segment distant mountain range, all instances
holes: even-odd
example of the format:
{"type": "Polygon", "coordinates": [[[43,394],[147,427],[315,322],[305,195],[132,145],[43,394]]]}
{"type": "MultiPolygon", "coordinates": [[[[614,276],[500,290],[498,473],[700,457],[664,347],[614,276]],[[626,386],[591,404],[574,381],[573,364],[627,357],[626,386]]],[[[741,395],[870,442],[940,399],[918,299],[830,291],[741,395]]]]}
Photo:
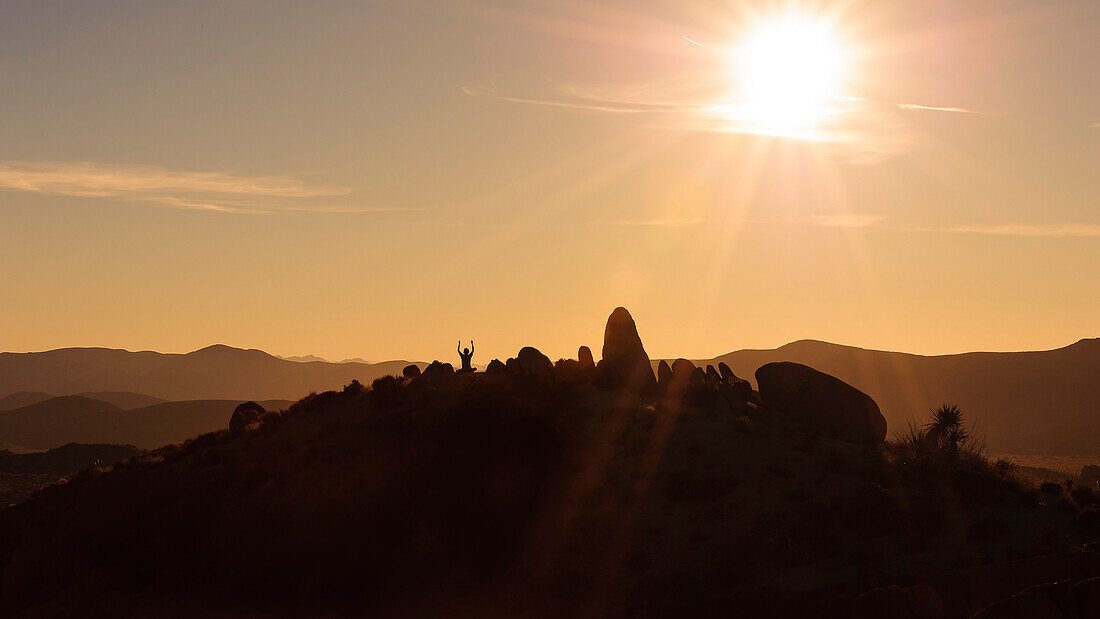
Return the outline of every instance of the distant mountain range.
{"type": "MultiPolygon", "coordinates": [[[[183,355],[95,348],[74,348],[35,353],[0,353],[0,394],[11,393],[0,399],[0,412],[0,443],[36,448],[55,447],[68,442],[125,443],[152,447],[224,427],[234,405],[248,399],[294,401],[310,393],[338,389],[355,378],[365,384],[382,375],[399,374],[408,361],[361,363],[298,362],[279,358],[258,350],[245,350],[217,345],[183,355]],[[52,394],[77,394],[82,400],[52,399],[52,394]],[[32,408],[47,401],[54,404],[32,408]]],[[[866,392],[878,402],[894,435],[905,430],[909,422],[924,423],[931,408],[945,402],[959,405],[992,450],[1003,452],[1057,454],[1100,452],[1100,339],[1088,339],[1060,349],[1039,352],[977,353],[931,356],[870,350],[805,339],[771,350],[743,350],[695,362],[699,364],[725,362],[739,375],[753,382],[755,369],[774,361],[796,361],[836,376],[866,392]]]]}
{"type": "Polygon", "coordinates": [[[930,409],[946,402],[959,405],[974,427],[974,435],[984,438],[990,449],[1007,453],[1070,454],[1100,453],[1100,339],[1086,339],[1061,349],[1033,352],[978,352],[952,355],[926,356],[863,349],[810,340],[798,341],[773,350],[741,350],[696,363],[726,362],[735,373],[755,383],[754,371],[763,364],[774,361],[795,361],[833,375],[870,394],[878,403],[893,435],[905,431],[909,422],[925,423],[930,409]]]}
{"type": "Polygon", "coordinates": [[[216,345],[186,354],[167,354],[148,351],[140,352],[101,348],[71,348],[31,353],[0,353],[0,394],[26,391],[60,395],[111,392],[129,392],[143,394],[164,400],[199,400],[298,399],[313,391],[337,390],[355,378],[366,384],[379,376],[400,373],[407,361],[391,361],[372,364],[358,363],[297,362],[279,358],[259,350],[244,350],[222,345],[216,345]]]}

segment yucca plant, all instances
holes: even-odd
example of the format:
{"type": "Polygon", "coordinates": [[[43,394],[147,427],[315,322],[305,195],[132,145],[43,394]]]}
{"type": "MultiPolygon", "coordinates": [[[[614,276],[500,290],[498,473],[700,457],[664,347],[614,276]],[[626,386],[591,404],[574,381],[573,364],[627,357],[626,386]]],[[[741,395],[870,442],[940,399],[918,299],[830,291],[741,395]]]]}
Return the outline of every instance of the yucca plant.
{"type": "Polygon", "coordinates": [[[963,427],[963,414],[960,408],[956,405],[943,404],[942,406],[931,411],[931,419],[925,426],[929,439],[942,446],[954,451],[961,445],[966,443],[970,436],[968,431],[963,427]]]}

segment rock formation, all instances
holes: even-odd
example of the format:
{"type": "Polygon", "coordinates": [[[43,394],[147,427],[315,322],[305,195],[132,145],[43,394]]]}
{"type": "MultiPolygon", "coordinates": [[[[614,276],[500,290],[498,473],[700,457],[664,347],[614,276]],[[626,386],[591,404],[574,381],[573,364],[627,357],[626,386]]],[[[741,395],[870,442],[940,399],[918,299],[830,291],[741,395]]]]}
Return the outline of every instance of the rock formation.
{"type": "Polygon", "coordinates": [[[406,378],[413,378],[417,377],[421,375],[420,367],[414,364],[411,364],[404,367],[402,371],[402,375],[406,378]]]}
{"type": "Polygon", "coordinates": [[[435,360],[424,369],[422,376],[426,378],[439,378],[454,375],[454,369],[452,364],[448,363],[442,363],[437,360],[435,360]]]}
{"type": "Polygon", "coordinates": [[[861,391],[834,377],[804,365],[791,362],[768,363],[755,371],[761,399],[766,406],[788,416],[799,429],[854,442],[874,442],[884,440],[887,432],[886,421],[873,399],[861,391]]]}
{"type": "Polygon", "coordinates": [[[553,364],[547,356],[543,354],[537,349],[533,347],[527,346],[520,350],[516,358],[518,366],[519,372],[524,375],[544,377],[551,377],[553,373],[553,364]]]}
{"type": "Polygon", "coordinates": [[[656,392],[656,382],[648,355],[645,351],[638,333],[634,320],[625,308],[618,307],[610,315],[606,325],[602,353],[602,358],[597,367],[601,385],[614,389],[625,389],[638,393],[651,394],[656,392]]]}
{"type": "Polygon", "coordinates": [[[584,369],[595,369],[595,363],[591,349],[587,346],[579,346],[578,355],[578,360],[583,370],[584,369]]]}
{"type": "Polygon", "coordinates": [[[238,405],[234,410],[229,423],[229,429],[234,432],[241,432],[254,429],[258,426],[262,419],[268,412],[264,407],[254,401],[250,401],[238,405]]]}
{"type": "Polygon", "coordinates": [[[508,370],[504,363],[499,360],[494,358],[488,365],[485,370],[485,374],[499,374],[504,373],[508,370]]]}

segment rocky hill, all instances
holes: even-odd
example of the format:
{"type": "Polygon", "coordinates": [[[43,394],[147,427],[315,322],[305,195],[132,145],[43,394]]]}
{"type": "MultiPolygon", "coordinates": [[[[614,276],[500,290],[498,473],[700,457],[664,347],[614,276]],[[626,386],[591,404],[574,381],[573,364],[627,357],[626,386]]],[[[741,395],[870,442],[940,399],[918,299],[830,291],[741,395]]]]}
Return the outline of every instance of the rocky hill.
{"type": "Polygon", "coordinates": [[[993,451],[1017,453],[1066,454],[1098,453],[1100,446],[1100,427],[1095,422],[1100,416],[1100,339],[1088,339],[1051,351],[996,353],[979,352],[954,355],[926,356],[863,349],[810,340],[800,341],[772,350],[744,350],[697,362],[703,364],[727,363],[737,374],[751,378],[759,367],[767,363],[789,361],[808,365],[845,381],[875,398],[894,432],[904,431],[910,421],[922,421],[929,410],[947,401],[957,404],[967,411],[977,430],[993,451]]]}
{"type": "Polygon", "coordinates": [[[1038,491],[1020,482],[1008,463],[987,463],[960,434],[924,434],[883,442],[887,429],[873,400],[834,377],[794,364],[761,369],[759,391],[728,367],[701,367],[681,359],[650,374],[634,322],[617,309],[605,336],[604,356],[597,365],[588,350],[555,364],[531,347],[479,374],[438,364],[304,398],[283,412],[239,406],[231,428],[137,456],[112,467],[94,468],[0,514],[0,611],[19,616],[650,616],[850,617],[855,610],[906,599],[933,600],[939,616],[960,617],[1032,583],[1100,574],[1096,553],[1074,551],[1099,537],[1093,491],[1053,484],[1038,491]],[[868,590],[894,584],[921,587],[859,597],[868,590]]]}

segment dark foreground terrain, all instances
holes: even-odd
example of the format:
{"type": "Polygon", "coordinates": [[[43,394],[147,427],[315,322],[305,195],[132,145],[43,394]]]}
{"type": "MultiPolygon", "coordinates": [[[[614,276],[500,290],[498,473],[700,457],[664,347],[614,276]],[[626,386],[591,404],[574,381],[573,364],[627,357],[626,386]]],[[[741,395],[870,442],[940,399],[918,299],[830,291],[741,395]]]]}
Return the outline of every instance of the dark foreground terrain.
{"type": "MultiPolygon", "coordinates": [[[[0,606],[15,616],[741,616],[746,617],[965,616],[1033,584],[1100,575],[1100,557],[1080,549],[1098,535],[1093,491],[1052,484],[1038,490],[1019,481],[1010,464],[986,462],[959,435],[947,441],[919,432],[894,442],[882,442],[875,415],[848,419],[848,425],[824,424],[788,406],[789,394],[744,389],[741,379],[680,364],[640,381],[613,343],[598,368],[583,359],[555,364],[527,349],[489,374],[456,374],[437,363],[427,370],[307,397],[283,411],[242,418],[230,429],[142,454],[114,466],[95,468],[0,513],[0,606]],[[868,590],[893,584],[929,586],[943,613],[890,612],[897,599],[860,605],[855,599],[868,590]],[[853,424],[871,434],[852,435],[853,424]]],[[[822,410],[840,410],[835,402],[821,402],[822,410]]]]}

